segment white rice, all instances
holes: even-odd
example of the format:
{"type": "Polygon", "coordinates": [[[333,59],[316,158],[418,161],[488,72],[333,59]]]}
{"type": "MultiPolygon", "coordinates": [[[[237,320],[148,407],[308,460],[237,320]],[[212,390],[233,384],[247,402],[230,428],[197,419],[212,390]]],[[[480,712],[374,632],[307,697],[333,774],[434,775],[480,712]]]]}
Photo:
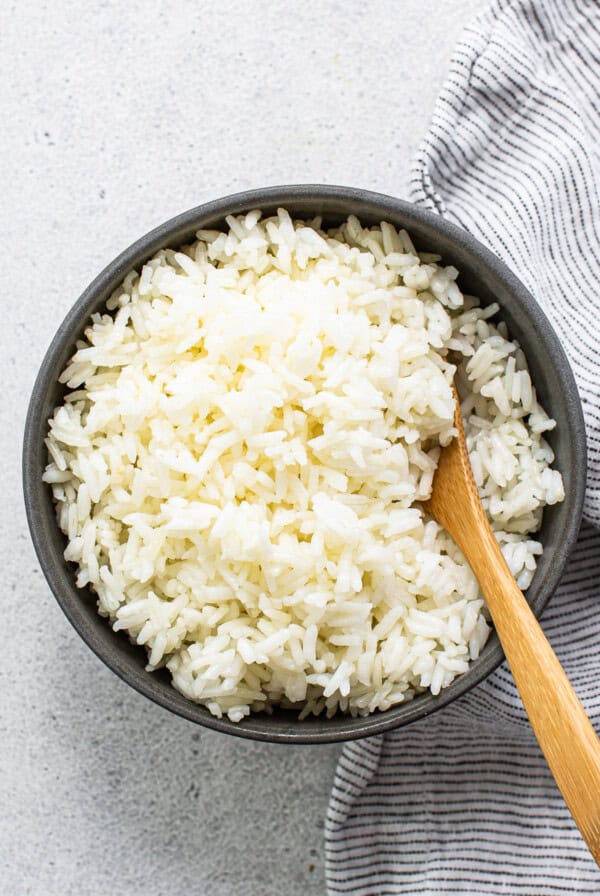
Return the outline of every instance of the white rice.
{"type": "Polygon", "coordinates": [[[531,536],[540,526],[543,507],[564,499],[562,481],[543,433],[555,426],[538,403],[523,354],[502,323],[491,323],[498,306],[481,308],[475,298],[461,296],[455,268],[439,266],[437,256],[417,254],[408,235],[385,223],[367,230],[353,217],[335,231],[323,232],[319,220],[300,223],[283,211],[263,222],[259,211],[228,219],[229,232],[198,232],[198,242],[180,251],[164,250],[127,278],[108,303],[107,314],[96,314],[60,380],[71,390],[51,419],[45,480],[52,484],[59,523],[69,542],[64,556],[78,566],[77,584],[97,592],[99,612],[148,651],[148,669],[167,665],[175,686],[186,696],[235,721],[274,704],[294,705],[306,714],[384,710],[427,688],[438,694],[477,657],[490,633],[477,583],[455,544],[418,504],[429,495],[439,451],[454,436],[451,383],[455,373],[461,394],[468,444],[477,484],[508,563],[522,589],[530,584],[542,546],[531,536]]]}

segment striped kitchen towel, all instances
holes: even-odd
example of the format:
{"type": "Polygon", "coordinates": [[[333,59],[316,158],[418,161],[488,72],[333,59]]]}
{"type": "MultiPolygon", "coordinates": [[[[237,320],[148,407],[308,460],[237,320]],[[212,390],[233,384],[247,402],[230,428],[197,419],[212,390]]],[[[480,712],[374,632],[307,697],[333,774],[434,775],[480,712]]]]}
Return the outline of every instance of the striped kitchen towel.
{"type": "MultiPolygon", "coordinates": [[[[589,449],[589,469],[584,528],[561,586],[544,615],[543,626],[595,725],[600,728],[600,530],[600,447],[600,0],[495,0],[467,29],[456,53],[414,168],[413,199],[462,226],[488,245],[516,271],[545,309],[570,357],[584,405],[589,449]]],[[[505,664],[478,688],[431,718],[386,736],[347,744],[338,765],[326,822],[326,873],[329,893],[382,894],[523,894],[527,896],[600,893],[600,873],[583,844],[540,753],[505,664]]]]}

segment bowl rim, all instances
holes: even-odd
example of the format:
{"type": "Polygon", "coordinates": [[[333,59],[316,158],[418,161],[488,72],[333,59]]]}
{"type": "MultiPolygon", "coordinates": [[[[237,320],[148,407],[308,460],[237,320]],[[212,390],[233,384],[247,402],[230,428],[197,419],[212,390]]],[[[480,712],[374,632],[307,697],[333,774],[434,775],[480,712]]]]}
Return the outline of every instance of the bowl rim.
{"type": "Polygon", "coordinates": [[[244,213],[251,209],[313,200],[348,201],[375,205],[382,213],[401,214],[409,231],[412,223],[435,229],[482,262],[485,268],[516,298],[542,336],[560,372],[568,418],[563,424],[572,434],[572,451],[577,464],[571,503],[573,508],[564,528],[562,542],[546,575],[546,582],[532,608],[538,617],[558,584],[579,530],[585,492],[586,448],[585,426],[578,389],[566,354],[555,331],[531,293],[505,263],[467,231],[427,209],[389,195],[354,187],[314,184],[271,186],[238,192],[195,206],[154,227],[111,260],[79,296],[58,328],[44,356],[32,390],[25,423],[22,457],[24,502],[31,538],[44,576],[59,605],[83,641],[121,679],[154,702],[187,719],[216,731],[264,742],[310,744],[341,742],[378,735],[431,715],[481,683],[505,658],[494,631],[491,638],[497,640],[483,663],[457,678],[435,698],[430,695],[425,709],[418,699],[365,717],[335,716],[322,728],[294,730],[294,721],[273,726],[268,715],[251,715],[239,723],[213,716],[202,706],[187,699],[171,685],[168,690],[148,673],[134,674],[118,649],[107,653],[83,612],[63,589],[63,568],[46,535],[57,519],[48,520],[46,486],[35,476],[33,459],[47,421],[40,418],[44,397],[55,381],[51,376],[57,357],[74,341],[73,330],[89,316],[88,306],[110,286],[114,289],[126,274],[162,248],[177,244],[177,234],[188,230],[198,219],[244,213]],[[398,719],[394,711],[402,707],[402,717],[398,719]]]}

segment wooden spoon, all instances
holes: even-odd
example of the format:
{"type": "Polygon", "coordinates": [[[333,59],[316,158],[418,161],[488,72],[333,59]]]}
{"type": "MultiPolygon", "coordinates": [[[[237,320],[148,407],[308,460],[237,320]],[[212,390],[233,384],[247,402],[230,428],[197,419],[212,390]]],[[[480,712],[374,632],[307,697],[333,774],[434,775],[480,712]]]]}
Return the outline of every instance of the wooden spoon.
{"type": "Polygon", "coordinates": [[[596,863],[600,866],[600,742],[564,671],[505,562],[478,495],[467,451],[458,396],[454,388],[456,402],[454,423],[459,435],[442,450],[431,497],[423,506],[447,531],[460,548],[478,580],[513,676],[537,739],[564,799],[596,863]]]}

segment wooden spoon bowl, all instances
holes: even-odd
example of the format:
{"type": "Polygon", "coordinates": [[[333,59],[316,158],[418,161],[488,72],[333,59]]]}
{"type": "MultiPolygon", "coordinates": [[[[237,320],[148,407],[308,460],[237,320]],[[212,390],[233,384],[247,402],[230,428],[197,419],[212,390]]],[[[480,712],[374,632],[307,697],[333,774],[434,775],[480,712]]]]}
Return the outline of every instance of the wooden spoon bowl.
{"type": "Polygon", "coordinates": [[[562,795],[596,862],[600,865],[600,742],[561,665],[505,561],[479,497],[468,455],[458,395],[455,388],[455,424],[458,434],[449,445],[442,450],[429,501],[424,507],[447,531],[461,550],[478,580],[532,727],[562,795]]]}

